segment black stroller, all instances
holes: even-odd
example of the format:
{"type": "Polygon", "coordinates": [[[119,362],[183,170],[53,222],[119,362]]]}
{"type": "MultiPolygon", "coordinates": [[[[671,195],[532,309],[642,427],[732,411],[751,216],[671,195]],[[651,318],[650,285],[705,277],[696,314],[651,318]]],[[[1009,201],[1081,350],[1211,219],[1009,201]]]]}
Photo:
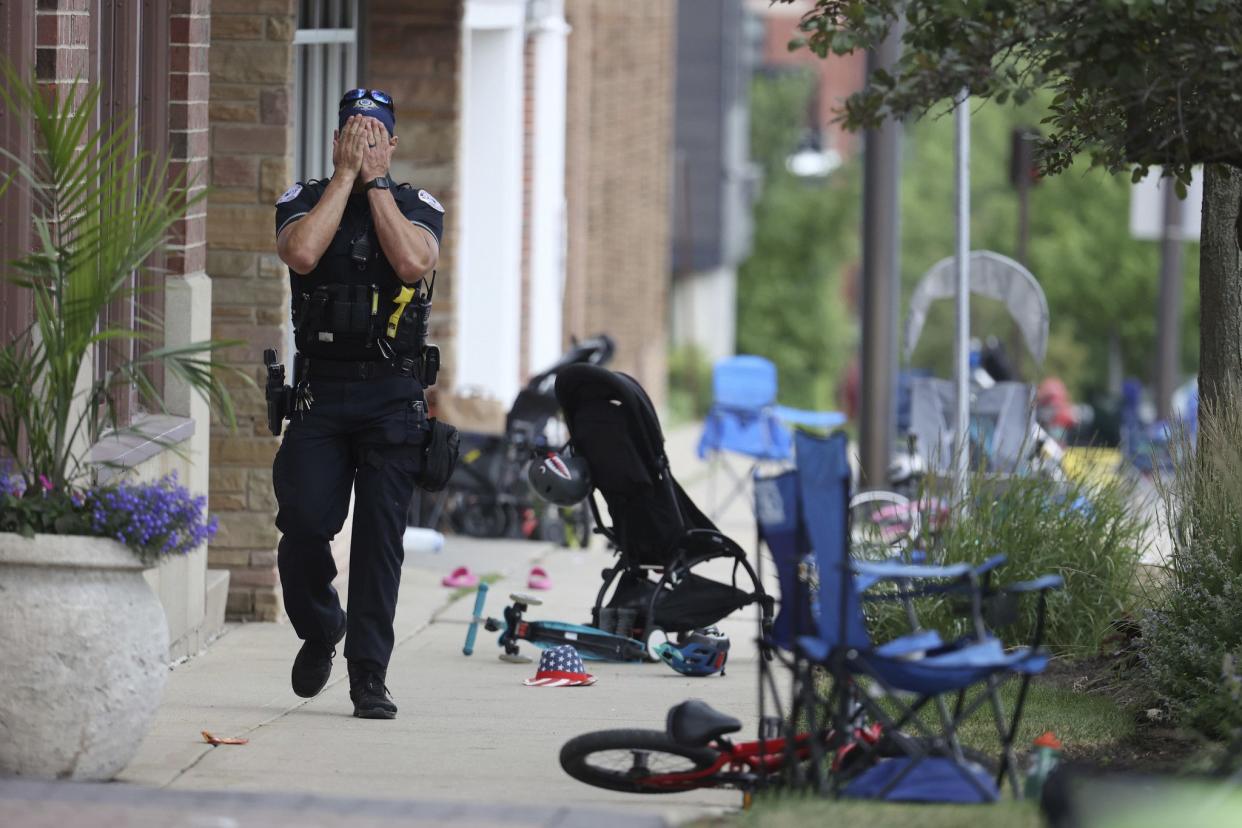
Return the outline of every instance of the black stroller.
{"type": "Polygon", "coordinates": [[[592,610],[592,626],[645,641],[657,629],[671,634],[709,625],[752,603],[760,604],[765,630],[771,623],[774,599],[767,595],[741,547],[725,535],[697,508],[671,474],[664,448],[664,438],[653,405],[642,387],[631,377],[591,365],[573,365],[561,371],[554,388],[570,434],[573,455],[586,459],[593,488],[589,501],[597,532],[606,537],[619,556],[615,565],[602,573],[603,581],[592,610]],[[718,557],[733,559],[732,583],[722,583],[694,573],[693,568],[718,557]],[[604,496],[613,526],[603,522],[595,492],[604,496]],[[738,587],[738,570],[744,570],[753,591],[738,587]]]}
{"type": "MultiPolygon", "coordinates": [[[[614,352],[614,342],[604,334],[574,342],[569,350],[555,363],[531,379],[518,394],[506,416],[505,431],[502,435],[462,432],[460,460],[442,499],[443,514],[454,533],[478,537],[508,537],[569,542],[571,537],[584,546],[590,533],[590,514],[585,508],[561,511],[533,499],[526,481],[524,469],[536,450],[548,448],[548,426],[561,415],[553,389],[558,373],[570,364],[607,364],[614,352]]],[[[428,522],[433,527],[439,523],[439,513],[428,522]]]]}

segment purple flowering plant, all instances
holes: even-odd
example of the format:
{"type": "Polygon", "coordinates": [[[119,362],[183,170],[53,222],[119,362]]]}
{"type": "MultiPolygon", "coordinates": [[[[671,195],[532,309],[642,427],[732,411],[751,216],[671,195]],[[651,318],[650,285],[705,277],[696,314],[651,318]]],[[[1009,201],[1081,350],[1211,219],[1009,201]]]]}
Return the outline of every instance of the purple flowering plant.
{"type": "Polygon", "coordinates": [[[46,475],[36,475],[33,484],[20,474],[0,471],[0,531],[13,532],[32,538],[36,533],[85,535],[108,537],[123,543],[145,562],[153,563],[162,556],[188,553],[212,538],[217,528],[217,519],[207,514],[205,496],[193,494],[179,483],[174,473],[152,482],[114,484],[85,489],[68,486],[57,488],[46,475]]]}

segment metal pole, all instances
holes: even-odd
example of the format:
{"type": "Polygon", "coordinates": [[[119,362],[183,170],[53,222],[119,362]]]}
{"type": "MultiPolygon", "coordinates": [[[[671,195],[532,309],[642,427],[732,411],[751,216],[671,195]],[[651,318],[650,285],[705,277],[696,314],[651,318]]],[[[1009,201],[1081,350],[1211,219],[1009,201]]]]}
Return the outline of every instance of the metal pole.
{"type": "Polygon", "coordinates": [[[1183,247],[1181,238],[1182,204],[1176,193],[1173,178],[1161,182],[1164,186],[1163,223],[1161,242],[1161,263],[1157,317],[1158,351],[1155,390],[1155,400],[1158,419],[1167,420],[1171,414],[1171,402],[1180,372],[1180,323],[1182,292],[1182,259],[1183,247]]]}
{"type": "MultiPolygon", "coordinates": [[[[1022,128],[1014,147],[1015,163],[1017,170],[1016,184],[1018,203],[1018,227],[1015,259],[1024,266],[1029,268],[1028,254],[1030,231],[1030,219],[1029,208],[1031,184],[1031,171],[1033,164],[1033,144],[1027,129],[1022,128]]],[[[1020,361],[1026,352],[1021,330],[1014,324],[1009,341],[1009,350],[1015,370],[1019,370],[1020,361]]]]}
{"type": "MultiPolygon", "coordinates": [[[[900,300],[899,211],[902,123],[889,118],[877,129],[866,131],[864,137],[861,341],[860,459],[864,486],[873,488],[887,485],[895,418],[895,390],[898,356],[897,333],[898,304],[900,300]]],[[[904,21],[899,19],[879,48],[867,54],[868,74],[880,68],[891,69],[898,60],[904,21]]]]}
{"type": "Polygon", "coordinates": [[[1029,206],[1030,180],[1028,172],[1031,164],[1029,145],[1025,138],[1018,144],[1021,148],[1020,153],[1021,173],[1018,178],[1017,184],[1018,206],[1018,230],[1015,260],[1024,266],[1029,267],[1028,257],[1029,237],[1029,206]]]}
{"type": "Polygon", "coordinates": [[[970,308],[969,299],[970,204],[969,195],[969,155],[970,147],[968,90],[964,89],[959,95],[955,111],[956,237],[955,358],[956,406],[954,494],[959,498],[965,497],[970,460],[969,455],[969,411],[970,405],[969,364],[970,308]]]}

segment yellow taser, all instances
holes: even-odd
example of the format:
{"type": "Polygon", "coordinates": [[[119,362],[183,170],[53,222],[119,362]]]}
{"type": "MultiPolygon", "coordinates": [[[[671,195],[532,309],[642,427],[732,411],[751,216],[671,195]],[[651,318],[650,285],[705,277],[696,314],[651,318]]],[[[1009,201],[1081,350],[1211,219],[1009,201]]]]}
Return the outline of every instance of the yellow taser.
{"type": "Polygon", "coordinates": [[[406,307],[413,299],[415,295],[415,289],[410,286],[403,286],[399,291],[394,299],[396,306],[394,311],[388,320],[387,329],[387,337],[391,339],[395,339],[399,321],[406,307]]]}

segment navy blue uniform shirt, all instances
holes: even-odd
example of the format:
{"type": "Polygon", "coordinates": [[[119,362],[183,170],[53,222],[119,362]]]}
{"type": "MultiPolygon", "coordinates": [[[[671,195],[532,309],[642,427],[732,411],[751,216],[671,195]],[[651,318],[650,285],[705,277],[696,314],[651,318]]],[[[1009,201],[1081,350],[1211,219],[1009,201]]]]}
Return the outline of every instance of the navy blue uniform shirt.
{"type": "MultiPolygon", "coordinates": [[[[391,300],[402,284],[384,254],[372,221],[367,193],[351,193],[337,231],[314,270],[308,274],[296,274],[291,267],[289,273],[292,305],[296,310],[304,295],[323,284],[355,284],[374,285],[379,289],[381,314],[385,319],[395,306],[391,300]],[[350,256],[355,240],[364,233],[368,236],[371,255],[365,267],[361,268],[350,256]]],[[[439,243],[442,237],[444,212],[439,202],[424,190],[404,184],[392,189],[391,193],[403,215],[411,222],[429,231],[439,243]]],[[[325,179],[296,183],[277,200],[275,222],[277,236],[285,227],[309,213],[320,200],[328,183],[325,179]]],[[[336,344],[329,346],[317,343],[308,350],[308,356],[348,360],[374,359],[378,357],[377,349],[354,345],[336,344]]]]}

